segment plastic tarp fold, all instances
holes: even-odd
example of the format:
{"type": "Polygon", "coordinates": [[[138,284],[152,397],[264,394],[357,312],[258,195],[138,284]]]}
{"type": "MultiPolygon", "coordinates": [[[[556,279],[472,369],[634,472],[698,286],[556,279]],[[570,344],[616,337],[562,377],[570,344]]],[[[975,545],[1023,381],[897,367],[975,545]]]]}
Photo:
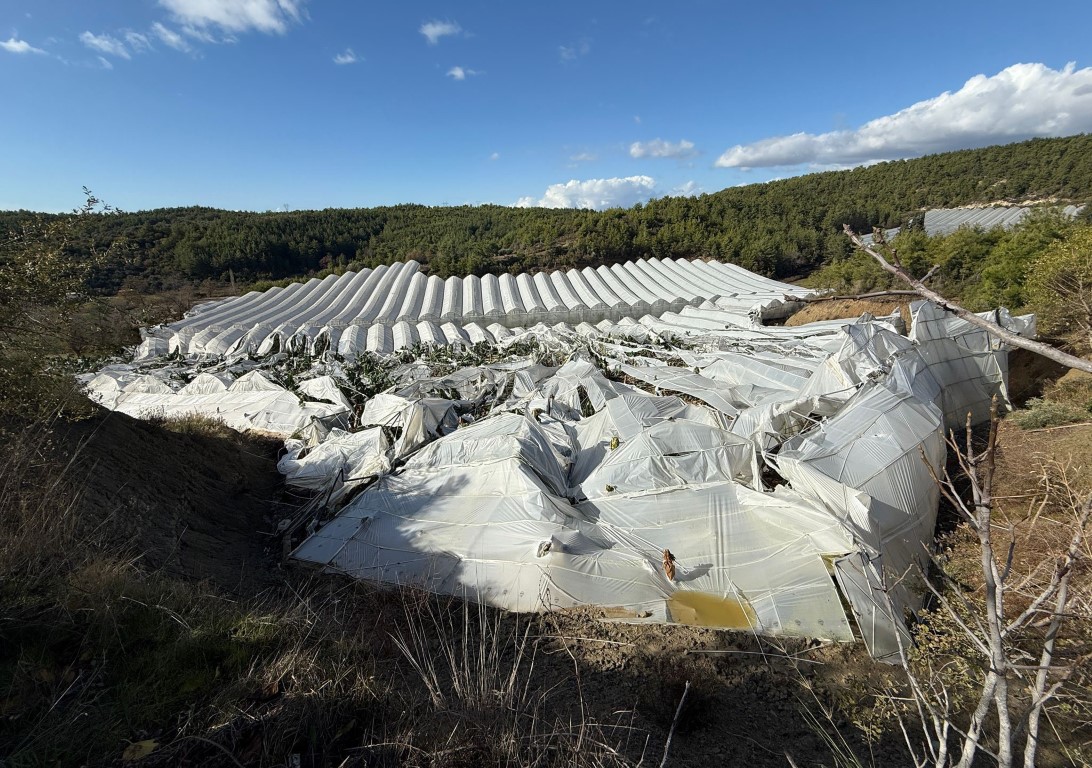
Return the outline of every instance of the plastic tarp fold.
{"type": "MultiPolygon", "coordinates": [[[[354,499],[341,515],[305,541],[292,555],[297,559],[351,575],[389,583],[417,585],[434,592],[456,594],[515,611],[536,611],[590,604],[622,607],[654,619],[743,628],[773,634],[806,634],[842,641],[853,637],[822,557],[845,552],[849,544],[835,520],[811,503],[790,493],[761,494],[730,482],[589,501],[575,506],[551,491],[533,462],[550,462],[541,450],[492,445],[484,435],[471,438],[465,450],[441,451],[444,461],[415,463],[396,475],[386,475],[354,499]],[[677,554],[677,580],[669,582],[659,565],[665,547],[677,554]]],[[[438,442],[457,443],[463,430],[438,442]]]]}
{"type": "Polygon", "coordinates": [[[925,403],[906,391],[894,391],[878,383],[867,386],[838,414],[811,431],[786,441],[775,461],[779,470],[795,490],[817,500],[852,533],[859,555],[839,562],[839,580],[859,619],[868,623],[862,627],[871,654],[878,659],[893,658],[909,640],[902,620],[890,621],[920,607],[920,599],[906,586],[923,572],[936,520],[939,491],[932,474],[942,472],[946,454],[941,415],[931,403],[925,403]]]}
{"type": "Polygon", "coordinates": [[[278,470],[285,476],[287,485],[317,491],[331,491],[334,500],[362,481],[391,470],[386,454],[389,444],[380,427],[353,433],[334,428],[318,445],[308,446],[306,441],[289,439],[286,443],[286,454],[278,461],[278,470]]]}
{"type": "Polygon", "coordinates": [[[596,468],[580,485],[583,495],[590,499],[608,497],[615,493],[631,494],[689,485],[698,485],[730,479],[752,486],[758,482],[759,473],[754,447],[751,442],[724,430],[684,421],[665,420],[641,430],[638,434],[620,443],[616,449],[608,452],[596,468]]]}
{"type": "Polygon", "coordinates": [[[455,402],[440,398],[424,398],[412,400],[388,393],[380,393],[366,403],[360,419],[361,426],[374,426],[399,427],[402,431],[394,447],[394,455],[401,458],[431,440],[456,428],[458,423],[455,402]]]}

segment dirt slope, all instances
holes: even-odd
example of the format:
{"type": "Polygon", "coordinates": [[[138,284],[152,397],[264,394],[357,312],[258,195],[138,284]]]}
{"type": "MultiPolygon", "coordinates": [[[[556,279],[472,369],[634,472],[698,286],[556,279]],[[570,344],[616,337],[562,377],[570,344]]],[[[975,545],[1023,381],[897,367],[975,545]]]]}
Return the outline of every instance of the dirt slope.
{"type": "Polygon", "coordinates": [[[280,554],[270,533],[275,525],[270,517],[284,487],[275,465],[280,441],[242,436],[226,430],[221,434],[182,434],[114,412],[100,411],[87,420],[57,423],[58,443],[67,451],[75,450],[83,487],[78,504],[86,521],[104,521],[102,530],[116,542],[125,542],[146,567],[191,580],[208,580],[233,593],[269,584],[280,554]]]}

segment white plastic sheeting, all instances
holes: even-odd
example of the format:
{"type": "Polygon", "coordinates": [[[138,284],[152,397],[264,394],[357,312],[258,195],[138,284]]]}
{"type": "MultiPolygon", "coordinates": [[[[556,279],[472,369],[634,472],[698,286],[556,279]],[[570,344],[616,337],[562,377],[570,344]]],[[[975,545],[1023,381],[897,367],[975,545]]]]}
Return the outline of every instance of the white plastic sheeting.
{"type": "MultiPolygon", "coordinates": [[[[156,418],[171,419],[195,416],[222,420],[227,426],[241,431],[256,430],[288,437],[308,427],[317,420],[322,421],[347,414],[348,409],[345,404],[301,400],[301,396],[273,382],[258,371],[253,371],[233,380],[226,374],[200,373],[191,382],[174,389],[169,381],[154,376],[107,372],[83,379],[85,390],[90,398],[107,408],[145,419],[156,418]]],[[[318,392],[314,399],[323,400],[334,397],[321,383],[314,387],[318,392]]]]}
{"type": "MultiPolygon", "coordinates": [[[[297,560],[389,583],[411,583],[517,610],[539,610],[590,603],[625,608],[632,616],[846,640],[853,635],[837,591],[846,599],[870,651],[878,658],[895,659],[910,641],[903,618],[921,605],[909,576],[922,566],[935,524],[938,492],[925,461],[937,472],[946,458],[943,431],[952,393],[988,389],[991,371],[972,364],[977,353],[970,340],[926,339],[917,343],[893,332],[893,324],[865,318],[831,333],[805,328],[778,356],[765,339],[757,349],[678,351],[693,368],[663,364],[655,355],[625,356],[625,347],[606,345],[600,349],[626,359],[606,366],[659,390],[683,392],[702,404],[688,404],[606,379],[590,361],[572,361],[553,373],[528,379],[496,415],[438,439],[407,461],[396,477],[382,478],[295,552],[297,560]],[[763,488],[757,461],[764,450],[787,484],[772,491],[763,488]],[[676,579],[668,582],[660,563],[665,547],[676,556],[676,579]]],[[[923,319],[931,309],[915,307],[923,319]]]]}
{"type": "Polygon", "coordinates": [[[278,470],[284,475],[288,485],[298,488],[325,492],[335,501],[361,482],[390,470],[390,463],[387,453],[389,444],[381,428],[374,428],[352,433],[335,428],[318,444],[311,446],[304,440],[290,439],[285,442],[286,453],[278,463],[278,470]]]}
{"type": "MultiPolygon", "coordinates": [[[[944,311],[932,303],[922,301],[912,304],[913,326],[910,336],[920,357],[922,365],[929,370],[934,380],[941,384],[938,404],[944,412],[947,426],[957,428],[964,426],[969,412],[975,424],[987,418],[993,397],[998,395],[1003,405],[1007,402],[1008,384],[1008,348],[983,330],[944,311]]],[[[1013,317],[1005,309],[981,314],[1014,332],[1032,337],[1036,334],[1034,316],[1013,317]]]]}
{"type": "Polygon", "coordinates": [[[665,421],[646,428],[611,451],[581,484],[583,495],[590,499],[608,497],[615,493],[639,493],[686,485],[698,485],[730,479],[750,485],[757,483],[759,475],[753,443],[727,431],[700,424],[681,421],[665,421]]]}
{"type": "Polygon", "coordinates": [[[557,493],[562,471],[547,435],[531,418],[508,414],[440,439],[409,461],[401,473],[380,478],[294,553],[296,558],[355,576],[395,584],[417,584],[435,592],[466,596],[513,610],[532,611],[590,604],[623,606],[649,618],[847,640],[853,636],[822,555],[852,548],[838,521],[814,505],[785,491],[766,495],[729,482],[700,485],[672,484],[656,490],[573,504],[557,493]],[[675,581],[668,580],[661,567],[663,549],[677,553],[675,581]]]}
{"type": "MultiPolygon", "coordinates": [[[[109,367],[84,383],[104,405],[140,416],[195,412],[219,416],[233,426],[297,433],[281,465],[289,482],[335,501],[367,485],[292,554],[315,567],[389,583],[411,584],[520,611],[590,604],[617,607],[632,621],[672,621],[841,640],[853,638],[852,619],[875,657],[894,659],[910,640],[903,619],[921,604],[909,575],[922,566],[935,526],[938,493],[930,473],[945,462],[944,429],[985,417],[993,394],[1005,395],[1006,351],[990,337],[928,304],[913,304],[914,333],[907,339],[900,316],[771,328],[761,318],[791,311],[798,290],[723,264],[652,259],[623,265],[516,276],[426,279],[410,261],[195,308],[186,319],[147,336],[135,365],[109,367]],[[427,346],[489,344],[508,350],[532,340],[564,364],[555,368],[530,355],[434,374],[428,353],[386,371],[395,385],[352,410],[339,357],[427,346]],[[288,391],[273,380],[281,362],[315,354],[314,366],[288,391]],[[329,431],[330,419],[351,417],[363,432],[329,431]],[[666,549],[675,557],[673,580],[662,567],[666,549]],[[164,344],[187,359],[161,360],[164,344]]],[[[991,317],[1021,333],[1034,334],[1034,321],[998,312],[991,317]]]]}
{"type": "MultiPolygon", "coordinates": [[[[533,274],[425,278],[414,260],[350,273],[200,305],[180,321],[149,331],[139,353],[144,360],[176,350],[184,355],[268,354],[284,347],[294,337],[301,346],[313,345],[323,328],[345,328],[337,347],[343,356],[367,351],[383,354],[401,348],[389,334],[396,323],[452,322],[468,331],[469,343],[497,341],[496,334],[484,328],[492,323],[509,328],[522,325],[593,322],[651,313],[658,314],[710,302],[744,317],[784,317],[795,305],[785,297],[808,296],[811,291],[755,275],[731,264],[654,258],[604,267],[533,274]]],[[[398,343],[413,346],[400,338],[398,343]]]]}

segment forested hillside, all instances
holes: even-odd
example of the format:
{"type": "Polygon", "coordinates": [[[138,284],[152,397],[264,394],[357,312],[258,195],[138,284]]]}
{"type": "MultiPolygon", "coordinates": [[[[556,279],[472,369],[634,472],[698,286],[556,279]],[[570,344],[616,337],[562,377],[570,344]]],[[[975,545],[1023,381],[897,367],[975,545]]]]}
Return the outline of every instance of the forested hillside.
{"type": "MultiPolygon", "coordinates": [[[[847,253],[848,245],[840,226],[846,222],[861,230],[898,225],[920,209],[1005,200],[1054,199],[1067,202],[1092,201],[1092,134],[1060,139],[1038,139],[1011,145],[956,152],[734,188],[698,197],[666,197],[632,208],[603,211],[523,209],[500,206],[433,207],[408,205],[362,209],[253,213],[191,207],[83,217],[83,239],[67,246],[82,252],[119,239],[129,244],[124,256],[99,265],[94,284],[102,290],[117,289],[127,276],[151,287],[180,280],[225,280],[230,272],[240,281],[271,280],[416,258],[439,276],[509,270],[520,271],[604,263],[643,257],[710,257],[737,263],[764,274],[780,277],[804,274],[847,253]]],[[[0,211],[0,237],[17,229],[36,213],[0,211]]]]}

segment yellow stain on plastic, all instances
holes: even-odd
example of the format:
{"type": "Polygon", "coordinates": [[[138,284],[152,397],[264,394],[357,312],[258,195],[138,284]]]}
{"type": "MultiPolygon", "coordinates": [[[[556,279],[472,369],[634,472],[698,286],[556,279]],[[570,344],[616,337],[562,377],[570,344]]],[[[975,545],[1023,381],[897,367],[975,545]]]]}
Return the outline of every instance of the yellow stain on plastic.
{"type": "Polygon", "coordinates": [[[668,601],[669,614],[673,622],[689,625],[730,629],[748,629],[758,625],[757,616],[747,600],[719,596],[708,593],[689,591],[675,591],[668,601]]]}

